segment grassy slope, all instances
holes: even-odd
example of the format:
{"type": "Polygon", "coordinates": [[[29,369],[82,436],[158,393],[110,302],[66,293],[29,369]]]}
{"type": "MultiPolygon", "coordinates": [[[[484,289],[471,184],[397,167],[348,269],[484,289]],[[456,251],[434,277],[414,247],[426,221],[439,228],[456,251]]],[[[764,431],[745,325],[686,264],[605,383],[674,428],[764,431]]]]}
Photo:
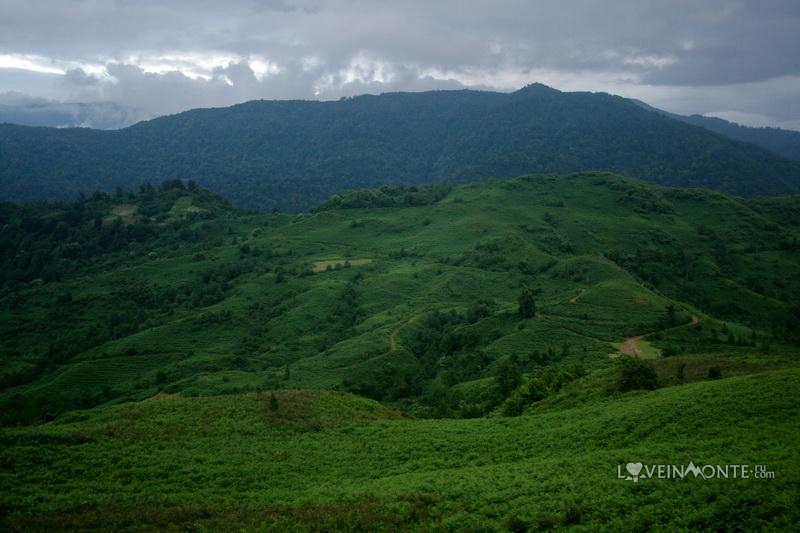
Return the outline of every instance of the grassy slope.
{"type": "MultiPolygon", "coordinates": [[[[778,224],[795,211],[796,198],[744,202],[711,192],[663,189],[603,173],[563,177],[533,176],[460,187],[433,205],[399,208],[326,210],[294,217],[217,213],[211,203],[201,204],[212,215],[189,225],[202,236],[192,242],[150,240],[128,251],[99,256],[56,281],[23,284],[2,297],[4,373],[33,364],[55,339],[80,339],[85,331],[108,328],[108,309],[143,315],[137,327],[78,353],[35,380],[0,392],[4,407],[36,417],[75,408],[75,395],[105,387],[108,393],[88,403],[108,403],[91,410],[66,412],[52,422],[0,431],[0,524],[4,528],[233,528],[312,529],[507,528],[574,524],[590,530],[673,528],[789,529],[798,522],[798,377],[796,349],[775,339],[768,355],[741,340],[769,340],[774,321],[788,316],[800,287],[798,251],[784,244],[798,237],[796,223],[778,224]],[[436,380],[480,360],[477,371],[459,376],[451,390],[465,401],[480,401],[493,386],[496,365],[516,354],[531,372],[543,365],[564,368],[579,361],[590,372],[516,418],[414,420],[373,401],[327,390],[417,365],[416,336],[433,310],[467,310],[486,298],[494,301],[478,319],[453,323],[452,331],[472,340],[465,348],[435,354],[436,380]],[[615,479],[618,463],[685,463],[760,463],[777,472],[775,480],[643,480],[637,484],[615,479]],[[651,347],[682,349],[682,355],[654,360],[660,382],[669,388],[620,396],[610,392],[617,361],[608,357],[624,338],[659,331],[648,339],[651,347]],[[196,305],[187,297],[164,306],[137,308],[127,287],[161,296],[169,287],[203,287],[237,264],[247,267],[226,280],[215,303],[196,305]],[[521,286],[534,288],[540,317],[521,321],[516,312],[521,286]],[[350,285],[359,311],[353,326],[343,324],[336,311],[350,285]],[[314,264],[348,260],[353,266],[313,272],[314,264]],[[676,325],[664,327],[669,303],[676,306],[676,325]],[[722,381],[705,381],[710,367],[722,368],[722,381]],[[75,296],[69,303],[56,301],[67,290],[75,296]]],[[[197,201],[182,197],[167,206],[171,218],[180,218],[197,201]]],[[[414,409],[414,395],[396,404],[414,409]]]]}
{"type": "MultiPolygon", "coordinates": [[[[766,202],[756,212],[746,204],[717,193],[659,188],[608,174],[584,174],[565,177],[533,176],[457,188],[437,204],[418,207],[321,211],[278,222],[267,216],[225,218],[211,222],[210,237],[192,246],[174,246],[101,260],[63,281],[23,287],[18,309],[4,308],[9,367],[25,365],[59,336],[107,326],[109,308],[128,303],[115,298],[120,285],[142,283],[157,291],[172,286],[196,286],[208,271],[249,261],[249,269],[229,281],[221,301],[209,306],[175,306],[151,315],[132,333],[90,348],[36,381],[1,392],[0,398],[40,414],[75,405],[69,394],[106,386],[112,398],[145,398],[161,390],[191,394],[217,394],[281,386],[308,388],[338,388],[346,379],[383,369],[397,373],[409,360],[415,333],[431,310],[465,310],[483,298],[495,301],[490,314],[472,324],[457,325],[457,330],[474,338],[476,343],[440,362],[457,368],[470,353],[484,353],[487,364],[469,380],[491,376],[494,363],[515,354],[523,358],[552,351],[552,363],[581,363],[589,368],[609,366],[608,356],[625,337],[653,332],[664,319],[667,305],[675,303],[679,324],[697,313],[704,328],[678,328],[654,344],[662,349],[668,341],[689,352],[755,350],[713,341],[711,330],[727,327],[702,311],[729,311],[728,321],[745,318],[760,337],[769,335],[769,325],[791,308],[790,293],[800,291],[800,263],[797,252],[779,248],[796,230],[777,227],[766,202]],[[354,287],[361,316],[351,329],[331,318],[348,283],[358,272],[363,276],[354,287]],[[521,286],[534,287],[541,318],[521,322],[515,312],[521,286]],[[660,269],[661,259],[637,259],[664,250],[685,255],[682,276],[660,269]],[[350,258],[355,267],[311,273],[314,262],[350,258]],[[68,289],[77,296],[72,303],[54,306],[55,296],[68,289]],[[648,282],[629,269],[645,264],[654,272],[648,282]],[[760,293],[746,285],[754,273],[761,281],[760,293]],[[257,257],[241,253],[243,246],[269,252],[257,257]],[[613,252],[622,259],[615,263],[605,257],[613,252]],[[288,273],[277,283],[278,268],[288,273]]],[[[751,329],[728,323],[737,338],[751,338],[751,329]]]]}
{"type": "MultiPolygon", "coordinates": [[[[37,427],[3,431],[1,494],[8,513],[4,527],[44,527],[78,522],[114,527],[220,526],[220,516],[234,526],[312,527],[343,527],[366,520],[385,527],[504,528],[516,520],[527,525],[577,521],[588,530],[642,530],[658,527],[697,529],[723,524],[732,529],[789,528],[798,523],[800,462],[796,445],[800,423],[800,370],[777,371],[612,397],[576,408],[564,408],[530,416],[468,420],[390,420],[380,406],[345,396],[322,397],[299,418],[347,410],[350,415],[309,431],[270,424],[263,398],[250,394],[200,398],[161,396],[143,402],[96,409],[37,427]],[[637,484],[617,479],[617,465],[632,462],[677,464],[764,464],[776,474],[772,480],[641,480],[637,484]],[[375,509],[394,509],[390,515],[374,516],[375,509]]],[[[291,392],[278,394],[279,409],[291,410],[291,392]]]]}

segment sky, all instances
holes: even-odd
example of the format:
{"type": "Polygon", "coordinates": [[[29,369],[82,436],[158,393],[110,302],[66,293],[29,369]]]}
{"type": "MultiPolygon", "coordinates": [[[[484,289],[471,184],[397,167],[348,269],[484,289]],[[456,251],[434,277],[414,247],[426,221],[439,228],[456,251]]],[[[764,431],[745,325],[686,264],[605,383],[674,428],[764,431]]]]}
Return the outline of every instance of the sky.
{"type": "Polygon", "coordinates": [[[553,1],[493,0],[489,1],[449,0],[0,0],[0,105],[50,101],[95,103],[103,102],[130,109],[136,118],[147,118],[198,107],[219,107],[254,99],[332,99],[365,93],[470,88],[511,92],[535,81],[566,91],[601,91],[639,99],[670,112],[716,116],[748,125],[779,127],[800,130],[800,0],[725,1],[719,0],[565,0],[553,1]]]}

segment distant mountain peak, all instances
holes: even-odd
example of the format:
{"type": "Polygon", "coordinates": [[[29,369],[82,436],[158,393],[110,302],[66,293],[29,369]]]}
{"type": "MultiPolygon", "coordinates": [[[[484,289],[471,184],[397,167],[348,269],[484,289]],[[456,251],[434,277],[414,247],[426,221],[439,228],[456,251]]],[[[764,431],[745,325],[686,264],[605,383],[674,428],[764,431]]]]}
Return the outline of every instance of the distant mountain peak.
{"type": "Polygon", "coordinates": [[[527,85],[513,92],[512,94],[549,94],[553,95],[560,94],[563,92],[556,89],[541,83],[536,82],[527,85]]]}

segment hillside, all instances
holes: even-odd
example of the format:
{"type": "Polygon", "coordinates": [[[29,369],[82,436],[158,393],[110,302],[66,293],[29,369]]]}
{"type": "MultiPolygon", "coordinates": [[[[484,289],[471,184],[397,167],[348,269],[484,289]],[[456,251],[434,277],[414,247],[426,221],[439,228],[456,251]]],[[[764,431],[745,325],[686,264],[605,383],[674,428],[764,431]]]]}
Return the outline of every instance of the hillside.
{"type": "Polygon", "coordinates": [[[0,502],[7,512],[0,520],[3,529],[44,530],[82,528],[141,530],[246,530],[287,531],[364,530],[435,530],[534,531],[567,526],[582,530],[713,529],[721,523],[734,530],[792,530],[799,521],[796,487],[800,475],[798,451],[800,371],[794,369],[673,387],[647,393],[638,392],[599,401],[594,405],[516,418],[488,418],[473,420],[407,420],[361,421],[350,427],[331,427],[309,433],[278,428],[265,423],[263,406],[254,394],[201,398],[163,396],[142,402],[100,409],[39,427],[0,431],[0,463],[5,473],[0,482],[0,502]],[[617,478],[617,466],[632,462],[685,465],[691,461],[698,465],[760,463],[776,473],[774,479],[642,479],[635,483],[617,478]]]}
{"type": "Polygon", "coordinates": [[[664,111],[656,108],[633,98],[631,101],[644,108],[662,115],[715,132],[737,141],[754,144],[784,157],[796,160],[800,159],[800,132],[791,130],[769,127],[753,127],[745,126],[719,118],[695,114],[691,115],[681,115],[664,111]]]}
{"type": "Polygon", "coordinates": [[[416,416],[480,416],[494,410],[515,385],[513,374],[559,368],[558,382],[575,380],[594,369],[608,368],[624,339],[649,334],[631,349],[672,354],[739,354],[744,362],[714,362],[727,369],[758,367],[746,354],[784,353],[799,342],[800,248],[797,225],[785,223],[799,205],[796,197],[742,201],[709,191],[662,188],[609,174],[588,173],[565,176],[535,175],[458,187],[386,188],[336,195],[309,214],[247,214],[205,191],[174,182],[138,193],[96,194],[76,203],[7,205],[0,211],[3,291],[0,300],[0,338],[3,348],[1,411],[4,424],[49,419],[68,409],[113,401],[143,399],[159,392],[202,395],[281,388],[342,389],[392,404],[416,416]],[[536,317],[519,316],[520,300],[532,299],[536,317]],[[510,372],[510,382],[498,391],[492,378],[510,372]]]}
{"type": "Polygon", "coordinates": [[[16,201],[73,197],[80,191],[132,189],[147,181],[154,183],[176,178],[192,180],[246,208],[303,210],[342,190],[401,183],[411,185],[446,180],[460,182],[491,176],[504,176],[535,172],[566,173],[589,169],[614,171],[664,185],[709,188],[740,196],[770,195],[800,191],[800,162],[784,159],[768,151],[645,110],[629,100],[600,93],[565,93],[539,85],[532,85],[511,94],[473,91],[444,91],[363,96],[332,102],[294,101],[255,101],[227,108],[199,109],[142,123],[117,131],[41,128],[0,125],[0,198],[16,201]]]}
{"type": "Polygon", "coordinates": [[[531,175],[458,186],[391,187],[344,192],[299,215],[249,213],[194,185],[172,180],[134,193],[94,194],[72,202],[0,205],[0,380],[0,530],[264,530],[268,531],[399,530],[501,531],[686,529],[789,530],[800,521],[797,504],[800,371],[800,196],[740,200],[712,191],[665,188],[604,172],[567,175],[531,175]],[[763,464],[775,477],[738,479],[619,479],[629,463],[685,465],[763,464]]]}

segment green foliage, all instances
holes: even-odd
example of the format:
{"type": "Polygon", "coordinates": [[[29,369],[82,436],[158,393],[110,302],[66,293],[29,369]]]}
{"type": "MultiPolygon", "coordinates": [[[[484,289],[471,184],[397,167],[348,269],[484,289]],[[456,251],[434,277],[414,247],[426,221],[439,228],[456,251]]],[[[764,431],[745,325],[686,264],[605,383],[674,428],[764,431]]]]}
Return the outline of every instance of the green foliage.
{"type": "MultiPolygon", "coordinates": [[[[314,212],[294,216],[242,212],[189,182],[170,178],[157,188],[144,184],[137,193],[94,194],[74,202],[0,207],[0,424],[0,447],[0,529],[79,529],[468,530],[584,528],[588,530],[707,530],[793,530],[800,519],[791,496],[800,476],[792,449],[798,438],[798,365],[800,279],[798,198],[744,201],[707,191],[665,189],[602,172],[566,176],[534,175],[458,187],[393,187],[338,196],[314,212]],[[691,480],[632,484],[613,476],[614,467],[632,460],[658,464],[690,460],[724,464],[758,461],[776,469],[775,480],[691,480]],[[640,356],[619,358],[618,348],[640,356]]],[[[557,107],[560,94],[534,87],[527,89],[557,107]]]]}
{"type": "Polygon", "coordinates": [[[515,389],[519,386],[522,380],[522,373],[516,357],[512,356],[499,364],[496,372],[495,379],[497,391],[500,398],[505,398],[515,389]]]}
{"type": "Polygon", "coordinates": [[[528,406],[552,396],[558,394],[565,385],[584,376],[586,372],[582,366],[575,365],[565,370],[547,367],[534,373],[526,382],[515,389],[509,394],[500,407],[500,412],[505,416],[520,416],[528,406]]]}
{"type": "MultiPolygon", "coordinates": [[[[562,176],[530,176],[463,186],[431,205],[329,210],[295,216],[241,212],[195,186],[173,182],[131,193],[89,195],[78,202],[1,207],[2,281],[0,288],[0,344],[5,363],[0,372],[0,420],[7,425],[49,419],[64,411],[114,401],[136,401],[160,391],[194,395],[230,394],[278,387],[340,388],[387,402],[419,417],[476,417],[495,412],[517,387],[496,388],[497,365],[514,357],[524,385],[547,367],[566,373],[578,362],[590,372],[612,366],[609,356],[625,337],[648,334],[646,356],[679,359],[698,353],[781,355],[799,339],[796,294],[800,287],[797,252],[783,245],[798,235],[792,223],[777,225],[784,215],[791,223],[791,199],[750,204],[710,192],[663,189],[601,172],[562,176]],[[540,316],[534,320],[520,319],[520,287],[534,287],[521,302],[540,316]],[[97,246],[108,232],[119,233],[118,246],[97,246]],[[662,203],[669,208],[642,213],[641,208],[662,203]],[[762,293],[750,290],[757,275],[762,293]],[[553,224],[544,223],[544,213],[551,213],[553,224]]],[[[518,395],[509,413],[537,409],[562,393],[547,387],[543,401],[535,390],[518,395]]],[[[660,378],[676,380],[674,368],[660,378]]],[[[687,368],[687,382],[696,379],[694,370],[687,368]]]]}
{"type": "Polygon", "coordinates": [[[665,530],[793,530],[800,519],[793,492],[800,477],[800,468],[794,454],[800,420],[796,399],[800,393],[800,372],[797,368],[664,388],[648,393],[603,398],[514,418],[484,418],[472,420],[413,420],[397,418],[377,403],[341,394],[306,391],[274,391],[286,416],[268,418],[261,402],[269,393],[188,398],[163,394],[146,400],[72,413],[45,425],[1,430],[0,530],[112,528],[172,529],[379,530],[504,530],[508,527],[580,527],[590,530],[646,530],[656,522],[665,530]],[[775,479],[640,479],[637,484],[617,478],[616,468],[637,460],[647,464],[687,464],[691,459],[697,464],[764,464],[776,473],[775,479]]]}
{"type": "Polygon", "coordinates": [[[651,390],[658,387],[658,379],[654,368],[651,363],[637,358],[624,358],[618,368],[618,374],[616,386],[617,390],[621,392],[626,392],[634,390],[651,390]]]}
{"type": "Polygon", "coordinates": [[[536,313],[536,307],[532,292],[529,288],[524,288],[518,299],[518,312],[521,318],[525,319],[535,317],[536,313]]]}
{"type": "MultiPolygon", "coordinates": [[[[336,194],[313,208],[312,212],[336,209],[375,208],[420,206],[435,204],[446,196],[452,188],[446,184],[433,184],[424,186],[384,186],[379,189],[369,190],[354,190],[336,194]]],[[[426,225],[430,224],[430,219],[426,219],[427,223],[426,225]]]]}

